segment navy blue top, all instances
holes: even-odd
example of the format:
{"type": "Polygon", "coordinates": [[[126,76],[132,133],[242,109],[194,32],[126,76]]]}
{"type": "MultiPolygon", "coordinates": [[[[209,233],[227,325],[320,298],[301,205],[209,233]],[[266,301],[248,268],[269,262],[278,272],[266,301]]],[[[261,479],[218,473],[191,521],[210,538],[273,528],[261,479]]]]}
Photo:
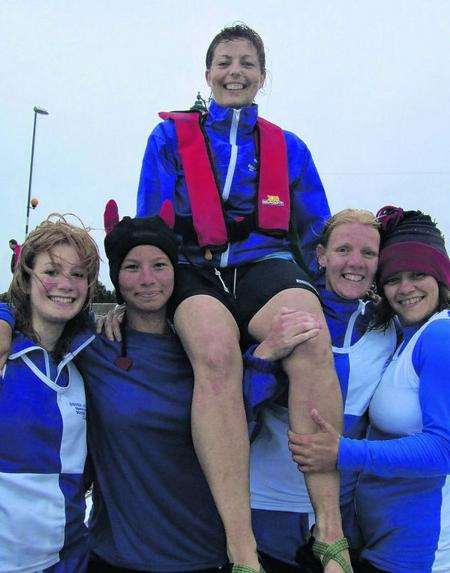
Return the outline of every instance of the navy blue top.
{"type": "Polygon", "coordinates": [[[89,448],[95,470],[94,509],[90,521],[92,550],[101,557],[115,566],[164,572],[187,571],[220,566],[227,562],[224,531],[211,494],[195,453],[191,436],[190,415],[193,387],[193,373],[189,362],[176,335],[147,334],[129,330],[128,335],[128,355],[134,362],[129,372],[120,369],[113,363],[119,354],[120,344],[98,336],[77,363],[85,377],[88,403],[88,422],[89,448]]]}

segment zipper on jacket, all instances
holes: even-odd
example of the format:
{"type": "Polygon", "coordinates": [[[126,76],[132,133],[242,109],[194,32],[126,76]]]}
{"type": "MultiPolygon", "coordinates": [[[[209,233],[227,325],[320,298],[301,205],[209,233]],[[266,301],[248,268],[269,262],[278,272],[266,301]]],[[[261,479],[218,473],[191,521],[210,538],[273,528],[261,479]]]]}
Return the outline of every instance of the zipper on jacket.
{"type": "Polygon", "coordinates": [[[240,115],[240,110],[233,110],[233,114],[231,126],[230,131],[229,142],[231,147],[230,158],[225,182],[222,194],[222,198],[225,202],[229,197],[232,182],[236,166],[237,158],[238,147],[236,142],[237,140],[237,134],[238,126],[240,115]]]}
{"type": "MultiPolygon", "coordinates": [[[[233,113],[229,137],[229,141],[231,148],[230,155],[230,159],[227,171],[226,179],[222,193],[222,198],[225,203],[228,199],[230,194],[232,181],[233,179],[236,167],[238,150],[237,141],[237,135],[241,109],[233,109],[233,113]]],[[[226,251],[221,256],[220,263],[220,267],[227,267],[230,247],[229,243],[226,251]]]]}

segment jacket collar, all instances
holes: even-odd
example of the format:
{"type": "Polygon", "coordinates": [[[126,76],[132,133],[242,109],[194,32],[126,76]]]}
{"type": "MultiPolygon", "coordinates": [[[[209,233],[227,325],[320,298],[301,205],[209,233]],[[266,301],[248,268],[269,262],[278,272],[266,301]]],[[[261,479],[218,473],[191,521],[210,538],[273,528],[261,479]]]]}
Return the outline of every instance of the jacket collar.
{"type": "MultiPolygon", "coordinates": [[[[8,359],[12,360],[36,350],[39,350],[45,353],[47,352],[38,344],[24,335],[20,332],[16,331],[11,346],[11,351],[8,359]]],[[[61,359],[60,366],[64,365],[71,360],[92,341],[95,337],[92,333],[80,334],[75,338],[71,347],[71,351],[68,353],[61,359]]]]}
{"type": "Polygon", "coordinates": [[[359,299],[353,300],[345,299],[334,292],[322,287],[319,290],[322,305],[327,309],[325,313],[340,321],[344,322],[348,321],[351,315],[357,311],[363,316],[365,316],[365,321],[369,322],[373,313],[373,306],[369,301],[365,302],[359,299]]]}
{"type": "Polygon", "coordinates": [[[205,126],[212,129],[220,132],[225,131],[228,133],[233,123],[233,119],[237,116],[237,112],[239,112],[239,119],[238,128],[239,132],[252,134],[258,118],[258,106],[255,104],[236,110],[235,109],[221,106],[212,100],[209,107],[208,113],[205,120],[205,126]]]}
{"type": "Polygon", "coordinates": [[[338,312],[349,313],[353,313],[358,307],[360,302],[359,299],[353,300],[346,299],[338,295],[338,294],[323,287],[319,288],[320,297],[324,304],[333,308],[337,308],[338,312]]]}
{"type": "Polygon", "coordinates": [[[14,359],[21,355],[26,354],[34,350],[40,350],[42,349],[37,343],[25,336],[20,332],[16,331],[12,340],[11,349],[8,359],[14,359]]]}

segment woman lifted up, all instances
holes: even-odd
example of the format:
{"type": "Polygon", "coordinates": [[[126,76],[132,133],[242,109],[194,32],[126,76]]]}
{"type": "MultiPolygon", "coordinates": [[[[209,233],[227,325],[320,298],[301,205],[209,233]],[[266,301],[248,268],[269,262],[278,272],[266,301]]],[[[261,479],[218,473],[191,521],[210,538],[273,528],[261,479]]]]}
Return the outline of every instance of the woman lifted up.
{"type": "MultiPolygon", "coordinates": [[[[265,338],[274,316],[284,307],[309,311],[323,324],[319,335],[296,349],[282,362],[289,379],[289,416],[291,428],[300,433],[315,432],[316,428],[309,415],[312,405],[325,412],[337,430],[341,430],[342,410],[340,393],[333,366],[329,336],[316,292],[294,258],[300,247],[305,260],[313,266],[315,241],[329,212],[326,197],[308,148],[299,138],[258,117],[258,107],[252,102],[266,78],[264,45],[258,34],[246,26],[238,25],[223,30],[213,39],[206,54],[206,80],[212,91],[212,100],[207,113],[192,112],[162,114],[163,119],[150,136],[144,158],[137,200],[137,216],[160,214],[174,219],[175,229],[182,242],[180,271],[177,277],[174,323],[193,367],[195,380],[192,410],[192,428],[195,447],[225,527],[230,560],[254,570],[259,569],[250,516],[248,486],[248,465],[249,449],[242,396],[242,360],[239,346],[240,330],[259,340],[265,338]]],[[[342,536],[337,473],[333,471],[309,476],[307,480],[317,520],[316,533],[323,542],[333,542],[342,536]]],[[[331,563],[326,568],[327,573],[341,570],[331,563]]]]}

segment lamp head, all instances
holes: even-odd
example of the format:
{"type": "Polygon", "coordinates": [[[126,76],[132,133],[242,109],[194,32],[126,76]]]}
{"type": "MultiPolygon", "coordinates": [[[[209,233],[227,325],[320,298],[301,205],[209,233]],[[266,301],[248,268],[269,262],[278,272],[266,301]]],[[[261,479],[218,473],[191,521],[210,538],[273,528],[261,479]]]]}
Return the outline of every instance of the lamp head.
{"type": "Polygon", "coordinates": [[[49,112],[46,110],[42,108],[36,107],[36,105],[33,109],[35,113],[41,114],[44,115],[49,115],[49,112]]]}

